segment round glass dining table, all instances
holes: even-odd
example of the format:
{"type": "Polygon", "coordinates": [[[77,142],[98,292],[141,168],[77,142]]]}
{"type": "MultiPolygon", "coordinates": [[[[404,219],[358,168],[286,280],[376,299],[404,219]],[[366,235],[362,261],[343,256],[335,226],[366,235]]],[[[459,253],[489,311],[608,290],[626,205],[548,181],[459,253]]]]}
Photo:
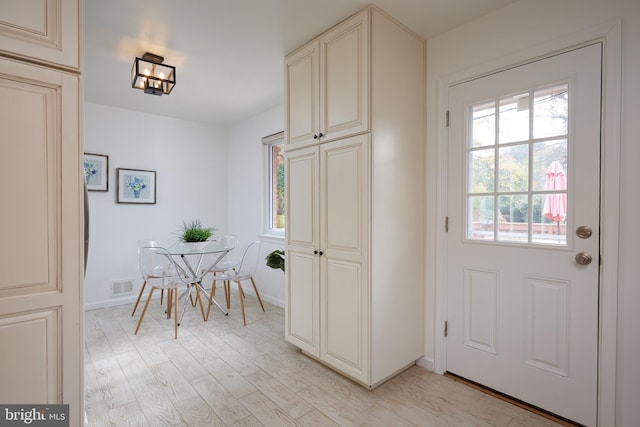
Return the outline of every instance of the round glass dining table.
{"type": "MultiPolygon", "coordinates": [[[[202,284],[203,277],[211,271],[234,247],[229,245],[221,240],[216,241],[200,242],[179,242],[167,249],[170,255],[180,258],[184,267],[183,272],[189,279],[189,284],[186,291],[180,298],[185,298],[185,302],[190,295],[196,285],[199,291],[205,295],[208,301],[211,297],[202,284]]],[[[220,310],[223,314],[228,315],[228,312],[213,298],[212,301],[220,310]]],[[[178,325],[181,323],[187,305],[183,303],[178,325]]],[[[204,310],[202,304],[202,298],[199,301],[204,320],[204,310]]]]}

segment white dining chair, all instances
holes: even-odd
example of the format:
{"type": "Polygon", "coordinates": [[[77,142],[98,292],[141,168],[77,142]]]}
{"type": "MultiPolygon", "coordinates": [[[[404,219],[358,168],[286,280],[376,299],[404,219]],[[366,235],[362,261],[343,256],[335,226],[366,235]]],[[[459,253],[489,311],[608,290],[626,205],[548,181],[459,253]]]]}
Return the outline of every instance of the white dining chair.
{"type": "MultiPolygon", "coordinates": [[[[145,289],[147,282],[144,275],[142,265],[143,247],[157,247],[158,245],[156,241],[152,240],[138,240],[138,268],[143,279],[143,282],[131,314],[133,317],[135,313],[145,289]]],[[[161,305],[162,303],[163,293],[161,296],[161,305]]]]}
{"type": "MultiPolygon", "coordinates": [[[[167,290],[167,318],[171,318],[171,309],[174,308],[174,335],[177,340],[179,321],[178,309],[179,289],[184,285],[188,285],[188,278],[182,273],[180,268],[168,251],[164,248],[155,246],[141,248],[141,269],[145,282],[150,288],[148,296],[135,330],[134,334],[138,333],[149,304],[156,289],[167,290]]],[[[198,298],[200,297],[198,286],[195,286],[198,298]]]]}
{"type": "MultiPolygon", "coordinates": [[[[226,272],[235,270],[238,266],[240,260],[238,256],[239,250],[237,246],[238,244],[238,239],[236,235],[226,235],[221,238],[221,241],[224,247],[233,248],[226,254],[224,258],[217,263],[215,267],[209,270],[207,274],[210,273],[213,275],[212,283],[210,291],[215,298],[217,281],[221,281],[218,276],[226,272]]],[[[227,282],[222,281],[225,295],[225,301],[228,310],[230,307],[230,297],[227,282]]],[[[205,266],[208,263],[204,262],[205,266]]]]}
{"type": "MultiPolygon", "coordinates": [[[[244,302],[245,295],[241,283],[244,280],[250,280],[262,310],[265,311],[263,303],[259,293],[254,279],[254,275],[258,265],[261,243],[260,241],[253,241],[246,249],[238,266],[234,269],[223,272],[216,276],[217,280],[221,280],[225,284],[225,288],[229,294],[231,280],[237,284],[240,303],[244,325],[246,326],[246,320],[244,302]]],[[[207,311],[207,319],[208,317],[214,295],[213,290],[210,295],[207,311]]]]}

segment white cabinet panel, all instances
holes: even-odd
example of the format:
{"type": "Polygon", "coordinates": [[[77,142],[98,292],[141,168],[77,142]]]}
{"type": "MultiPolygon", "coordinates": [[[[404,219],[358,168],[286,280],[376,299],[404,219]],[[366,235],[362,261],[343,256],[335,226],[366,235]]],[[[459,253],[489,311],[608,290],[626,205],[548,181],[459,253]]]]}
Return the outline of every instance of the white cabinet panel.
{"type": "Polygon", "coordinates": [[[285,63],[286,135],[287,133],[286,143],[287,147],[302,147],[315,143],[314,138],[319,132],[319,50],[319,42],[315,40],[287,58],[285,63]]]}
{"type": "Polygon", "coordinates": [[[320,131],[323,135],[320,140],[325,142],[367,131],[369,123],[369,13],[360,13],[329,31],[320,38],[320,131]]]}
{"type": "Polygon", "coordinates": [[[0,318],[0,340],[3,344],[0,368],[0,377],[4,383],[0,390],[0,401],[6,404],[45,403],[61,403],[58,397],[62,390],[59,382],[58,373],[59,355],[57,349],[60,344],[58,309],[46,309],[39,312],[13,313],[7,317],[0,318]],[[29,340],[29,351],[25,351],[24,346],[17,344],[29,340]]]}
{"type": "Polygon", "coordinates": [[[80,20],[81,0],[2,0],[0,4],[0,51],[19,56],[31,61],[45,63],[77,70],[80,66],[80,20]]]}
{"type": "Polygon", "coordinates": [[[0,185],[0,199],[6,207],[16,207],[3,210],[3,219],[0,223],[0,233],[6,243],[0,246],[0,296],[28,293],[56,289],[57,267],[55,261],[56,249],[55,245],[57,210],[56,177],[59,171],[55,156],[60,152],[60,143],[57,133],[61,117],[55,113],[61,94],[58,90],[62,81],[53,73],[54,86],[39,85],[16,76],[0,78],[0,128],[3,134],[3,152],[7,154],[0,157],[0,182],[14,185],[0,185]],[[15,226],[22,223],[29,226],[15,226]]]}
{"type": "Polygon", "coordinates": [[[317,146],[291,152],[285,155],[286,208],[286,217],[293,220],[287,222],[287,249],[285,253],[286,277],[286,316],[285,335],[286,339],[314,356],[319,357],[319,318],[320,300],[319,277],[319,259],[317,255],[319,244],[319,155],[317,146]]]}

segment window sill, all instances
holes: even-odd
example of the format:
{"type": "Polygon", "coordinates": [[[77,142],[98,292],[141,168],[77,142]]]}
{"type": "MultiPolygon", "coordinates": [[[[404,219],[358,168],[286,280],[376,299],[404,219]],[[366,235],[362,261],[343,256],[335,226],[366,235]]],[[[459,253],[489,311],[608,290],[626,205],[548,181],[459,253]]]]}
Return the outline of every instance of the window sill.
{"type": "Polygon", "coordinates": [[[283,245],[284,243],[284,235],[266,234],[261,234],[258,236],[261,241],[271,243],[283,245]]]}

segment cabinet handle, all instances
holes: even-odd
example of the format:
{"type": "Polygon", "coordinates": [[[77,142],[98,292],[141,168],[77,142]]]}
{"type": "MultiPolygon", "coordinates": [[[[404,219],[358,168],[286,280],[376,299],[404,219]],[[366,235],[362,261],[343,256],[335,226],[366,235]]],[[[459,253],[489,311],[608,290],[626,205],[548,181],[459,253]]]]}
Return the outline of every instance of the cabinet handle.
{"type": "Polygon", "coordinates": [[[316,134],[314,134],[313,138],[316,139],[318,139],[318,135],[316,134]]]}
{"type": "Polygon", "coordinates": [[[323,254],[322,250],[321,252],[320,250],[319,255],[322,256],[323,254]]]}
{"type": "Polygon", "coordinates": [[[318,254],[318,251],[316,250],[315,249],[313,253],[315,254],[313,255],[316,255],[318,254]]]}
{"type": "Polygon", "coordinates": [[[319,137],[321,137],[325,135],[321,132],[320,134],[319,132],[319,137]]]}

